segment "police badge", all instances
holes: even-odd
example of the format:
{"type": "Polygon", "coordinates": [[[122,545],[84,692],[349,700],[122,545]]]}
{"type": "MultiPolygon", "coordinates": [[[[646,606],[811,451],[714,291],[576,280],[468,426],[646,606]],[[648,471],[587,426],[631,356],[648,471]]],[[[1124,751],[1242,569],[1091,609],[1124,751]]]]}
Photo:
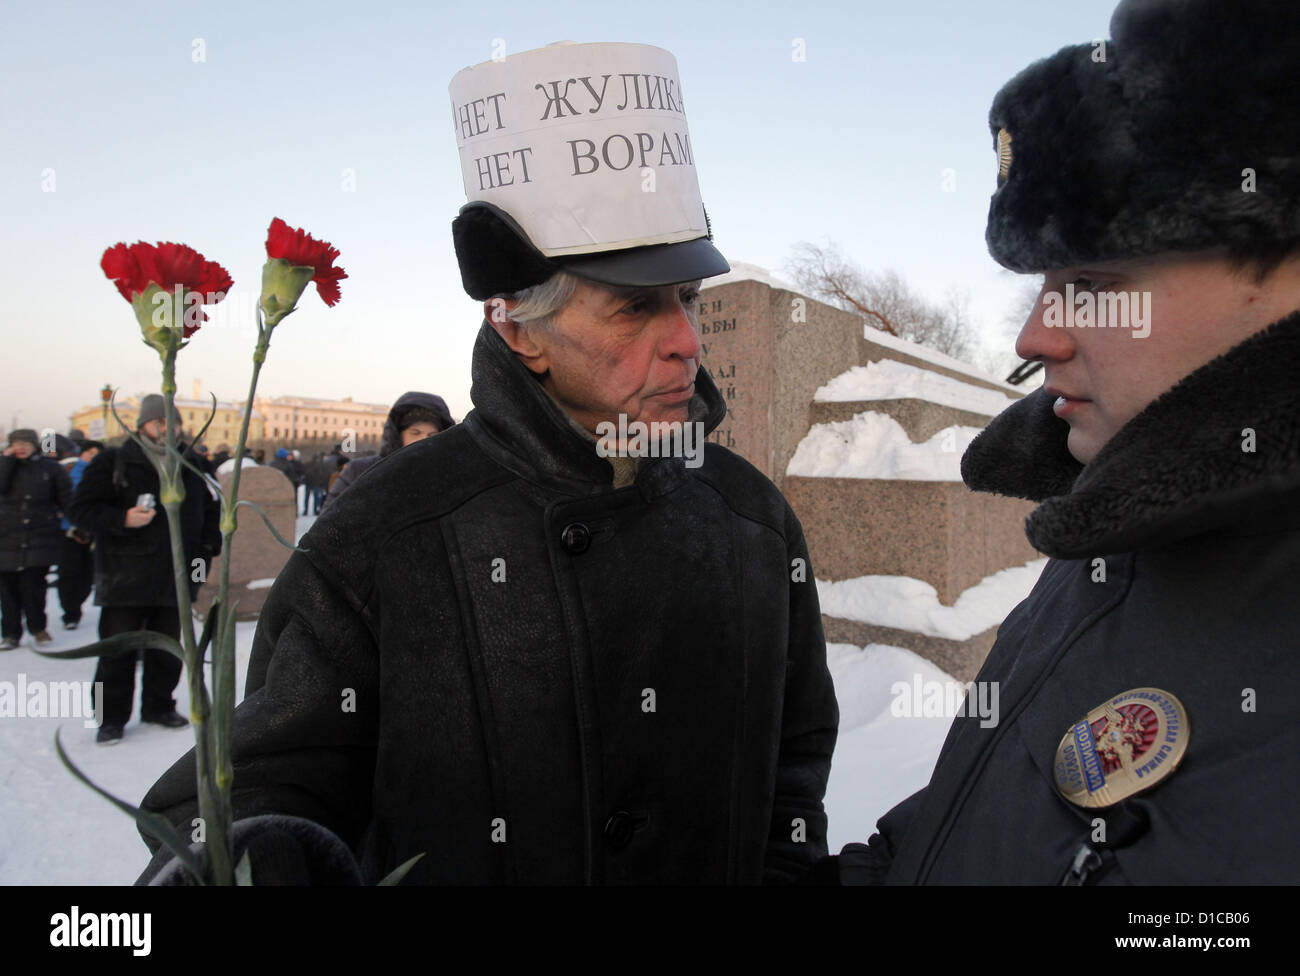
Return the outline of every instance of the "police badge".
{"type": "Polygon", "coordinates": [[[1175,696],[1159,689],[1147,687],[1126,691],[1091,711],[1065,734],[1056,751],[1054,769],[1057,788],[1068,801],[1084,808],[1108,807],[1155,785],[1176,770],[1187,749],[1191,729],[1184,706],[1175,696]]]}

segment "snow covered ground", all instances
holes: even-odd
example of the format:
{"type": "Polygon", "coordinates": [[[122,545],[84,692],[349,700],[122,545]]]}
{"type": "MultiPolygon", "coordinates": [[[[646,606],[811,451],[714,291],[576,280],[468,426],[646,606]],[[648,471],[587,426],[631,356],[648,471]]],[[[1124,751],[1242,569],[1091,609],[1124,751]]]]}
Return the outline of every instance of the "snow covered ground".
{"type": "Polygon", "coordinates": [[[961,593],[951,607],[940,604],[936,588],[922,580],[899,576],[866,576],[840,581],[816,580],[821,611],[829,616],[956,640],[965,640],[1001,623],[1015,606],[1027,597],[1048,561],[1041,558],[990,575],[961,593]]]}
{"type": "MultiPolygon", "coordinates": [[[[149,859],[132,821],[73,778],[58,760],[53,742],[56,729],[72,760],[93,780],[127,802],[137,803],[160,774],[192,746],[192,731],[145,726],[133,718],[122,743],[108,748],[94,744],[95,729],[84,727],[81,718],[40,718],[0,717],[0,885],[115,885],[132,883],[149,859]]],[[[833,643],[827,651],[841,709],[840,734],[826,799],[832,852],[851,841],[866,841],[881,813],[926,784],[951,719],[895,716],[890,713],[891,687],[897,681],[950,681],[949,676],[909,650],[878,645],[861,648],[833,643]]],[[[48,660],[26,646],[0,655],[0,681],[89,681],[94,674],[95,660],[48,660]]],[[[88,599],[78,631],[62,631],[56,592],[51,588],[48,601],[54,650],[80,647],[96,639],[98,611],[88,599]]],[[[240,696],[256,623],[239,623],[236,643],[238,692],[240,696]]],[[[184,715],[189,708],[184,678],[177,690],[178,710],[184,715]]],[[[300,536],[314,519],[299,518],[300,536]]]]}

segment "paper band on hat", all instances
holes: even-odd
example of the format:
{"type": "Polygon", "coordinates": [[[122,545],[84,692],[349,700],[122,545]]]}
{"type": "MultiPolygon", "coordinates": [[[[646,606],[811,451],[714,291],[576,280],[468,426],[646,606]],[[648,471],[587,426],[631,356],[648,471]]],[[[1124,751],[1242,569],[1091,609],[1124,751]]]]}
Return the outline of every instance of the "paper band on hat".
{"type": "Polygon", "coordinates": [[[660,47],[623,43],[563,44],[536,49],[457,72],[450,85],[451,104],[467,200],[490,203],[512,216],[540,254],[552,258],[695,240],[708,235],[675,59],[660,47]]]}

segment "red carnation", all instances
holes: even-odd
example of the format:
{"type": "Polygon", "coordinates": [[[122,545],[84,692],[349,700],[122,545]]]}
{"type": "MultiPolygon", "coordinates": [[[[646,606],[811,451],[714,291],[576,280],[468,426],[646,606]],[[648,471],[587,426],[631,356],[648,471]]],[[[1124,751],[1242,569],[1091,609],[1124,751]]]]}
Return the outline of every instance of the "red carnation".
{"type": "Polygon", "coordinates": [[[312,281],[316,284],[318,293],[327,306],[334,306],[340,299],[339,281],[348,277],[344,269],[332,266],[341,253],[328,242],[317,240],[303,230],[292,228],[277,216],[270,225],[266,245],[268,257],[272,259],[283,259],[291,265],[302,267],[310,266],[314,271],[312,281]]]}
{"type": "MultiPolygon", "coordinates": [[[[234,284],[230,274],[219,264],[206,260],[202,254],[183,244],[160,242],[156,245],[138,242],[129,246],[121,242],[106,250],[101,261],[101,268],[114,283],[123,297],[136,306],[137,318],[148,312],[148,304],[137,301],[152,285],[171,295],[179,285],[185,294],[197,293],[202,296],[201,304],[214,304],[222,300],[234,284]]],[[[189,338],[200,326],[187,314],[183,327],[183,338],[189,338]]],[[[147,340],[151,331],[146,319],[141,318],[147,340]]],[[[204,313],[202,321],[208,320],[204,313]]]]}

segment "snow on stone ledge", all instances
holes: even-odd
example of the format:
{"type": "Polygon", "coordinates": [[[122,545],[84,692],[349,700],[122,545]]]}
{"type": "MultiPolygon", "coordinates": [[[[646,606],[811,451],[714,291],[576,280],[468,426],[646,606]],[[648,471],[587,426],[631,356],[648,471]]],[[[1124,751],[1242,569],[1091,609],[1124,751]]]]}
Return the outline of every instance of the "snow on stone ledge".
{"type": "Polygon", "coordinates": [[[965,383],[947,376],[894,360],[883,360],[863,366],[854,366],[818,389],[813,397],[816,402],[852,402],[895,399],[916,399],[994,417],[1014,402],[1012,398],[995,391],[965,383]]]}
{"type": "Polygon", "coordinates": [[[969,364],[941,352],[895,336],[863,323],[864,335],[866,340],[895,350],[908,355],[970,376],[996,385],[1000,388],[1016,392],[1023,392],[1017,387],[1007,383],[969,364]]]}
{"type": "Polygon", "coordinates": [[[796,286],[780,278],[763,267],[739,261],[729,261],[731,269],[728,273],[703,280],[702,289],[748,280],[758,281],[774,289],[797,292],[796,286]]]}
{"type": "Polygon", "coordinates": [[[959,426],[945,428],[923,443],[913,443],[901,425],[888,415],[864,411],[845,421],[814,425],[800,442],[787,467],[787,476],[937,481],[960,481],[960,458],[972,439],[980,432],[979,428],[959,426]]]}
{"type": "Polygon", "coordinates": [[[1047,562],[1045,557],[992,574],[961,593],[952,607],[941,605],[934,587],[922,580],[897,576],[867,576],[836,582],[816,580],[822,613],[828,616],[955,640],[965,640],[998,625],[1030,592],[1047,562]]]}

